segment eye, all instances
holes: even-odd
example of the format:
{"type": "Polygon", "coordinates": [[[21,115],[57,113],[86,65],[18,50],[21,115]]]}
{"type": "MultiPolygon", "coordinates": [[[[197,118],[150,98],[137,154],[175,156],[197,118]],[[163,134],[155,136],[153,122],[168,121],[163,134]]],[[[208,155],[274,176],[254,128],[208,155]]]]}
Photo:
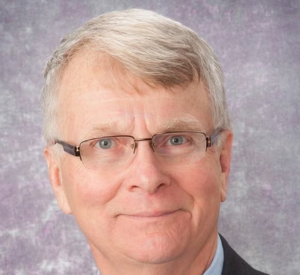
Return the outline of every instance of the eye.
{"type": "Polygon", "coordinates": [[[170,138],[168,142],[171,145],[181,145],[187,142],[186,138],[182,136],[174,136],[170,138]]]}
{"type": "Polygon", "coordinates": [[[114,145],[114,141],[112,139],[106,138],[105,139],[101,139],[95,144],[95,148],[96,147],[103,149],[109,149],[113,147],[114,145]]]}

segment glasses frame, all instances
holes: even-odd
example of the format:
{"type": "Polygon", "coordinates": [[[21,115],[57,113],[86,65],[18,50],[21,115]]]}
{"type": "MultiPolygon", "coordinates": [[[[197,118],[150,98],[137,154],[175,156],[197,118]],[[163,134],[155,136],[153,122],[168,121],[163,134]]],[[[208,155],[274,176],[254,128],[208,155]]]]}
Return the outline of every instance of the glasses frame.
{"type": "Polygon", "coordinates": [[[155,152],[152,141],[155,136],[163,134],[167,134],[174,133],[174,134],[181,133],[200,133],[204,135],[206,139],[206,149],[213,146],[217,139],[217,137],[220,133],[221,131],[220,129],[216,129],[211,136],[207,136],[204,132],[200,131],[180,131],[164,132],[155,134],[150,138],[145,138],[137,139],[130,135],[121,135],[105,136],[89,139],[82,141],[79,145],[75,146],[63,141],[59,140],[58,139],[54,141],[53,145],[58,144],[62,145],[64,151],[69,154],[76,157],[80,157],[81,162],[82,160],[80,152],[80,148],[81,144],[85,142],[102,138],[119,137],[129,137],[133,139],[134,140],[133,153],[134,154],[138,145],[139,140],[140,141],[149,141],[151,149],[155,152]]]}

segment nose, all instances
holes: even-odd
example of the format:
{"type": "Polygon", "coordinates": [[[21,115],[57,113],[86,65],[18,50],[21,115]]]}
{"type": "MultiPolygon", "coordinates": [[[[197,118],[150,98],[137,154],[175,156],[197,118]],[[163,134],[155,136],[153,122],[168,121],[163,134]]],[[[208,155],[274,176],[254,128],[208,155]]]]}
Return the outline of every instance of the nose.
{"type": "Polygon", "coordinates": [[[139,145],[135,144],[135,149],[134,147],[135,154],[133,160],[128,168],[127,175],[125,179],[125,184],[127,189],[131,192],[145,193],[152,194],[156,192],[160,189],[165,188],[171,184],[171,180],[170,176],[164,168],[163,163],[159,160],[155,154],[151,145],[149,147],[149,142],[151,142],[151,139],[140,139],[139,141],[150,141],[148,142],[139,142],[139,145]]]}

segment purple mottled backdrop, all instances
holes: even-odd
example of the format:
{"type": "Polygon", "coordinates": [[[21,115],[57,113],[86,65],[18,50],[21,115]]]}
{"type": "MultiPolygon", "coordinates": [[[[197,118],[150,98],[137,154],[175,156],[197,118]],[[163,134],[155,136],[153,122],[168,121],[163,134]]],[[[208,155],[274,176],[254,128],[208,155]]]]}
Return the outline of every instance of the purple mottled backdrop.
{"type": "Polygon", "coordinates": [[[63,216],[54,199],[47,176],[46,167],[43,157],[42,120],[39,99],[43,81],[42,72],[46,59],[64,34],[78,27],[87,20],[107,11],[135,7],[150,9],[179,21],[194,29],[213,46],[224,68],[229,105],[232,116],[235,136],[232,168],[228,200],[221,206],[220,231],[244,258],[259,269],[274,274],[300,275],[300,241],[299,237],[300,217],[300,43],[300,1],[287,0],[283,1],[211,0],[202,1],[190,0],[154,0],[150,1],[126,0],[47,1],[35,0],[1,0],[0,5],[0,201],[0,274],[11,275],[69,274],[80,275],[95,274],[96,269],[91,254],[83,236],[77,227],[72,216],[63,216]]]}

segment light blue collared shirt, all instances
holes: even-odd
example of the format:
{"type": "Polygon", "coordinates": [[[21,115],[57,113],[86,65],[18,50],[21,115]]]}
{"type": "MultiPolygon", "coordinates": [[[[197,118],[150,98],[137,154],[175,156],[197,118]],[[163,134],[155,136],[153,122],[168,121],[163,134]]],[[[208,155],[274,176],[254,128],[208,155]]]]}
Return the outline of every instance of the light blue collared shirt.
{"type": "MultiPolygon", "coordinates": [[[[210,266],[203,275],[221,275],[223,267],[224,259],[224,252],[221,240],[219,235],[218,234],[218,239],[216,252],[212,262],[210,266]]],[[[98,270],[97,275],[100,275],[100,273],[98,270]]]]}
{"type": "Polygon", "coordinates": [[[224,252],[221,240],[219,235],[218,234],[218,238],[217,249],[215,255],[212,262],[210,266],[203,275],[221,275],[223,267],[224,259],[224,252]]]}

